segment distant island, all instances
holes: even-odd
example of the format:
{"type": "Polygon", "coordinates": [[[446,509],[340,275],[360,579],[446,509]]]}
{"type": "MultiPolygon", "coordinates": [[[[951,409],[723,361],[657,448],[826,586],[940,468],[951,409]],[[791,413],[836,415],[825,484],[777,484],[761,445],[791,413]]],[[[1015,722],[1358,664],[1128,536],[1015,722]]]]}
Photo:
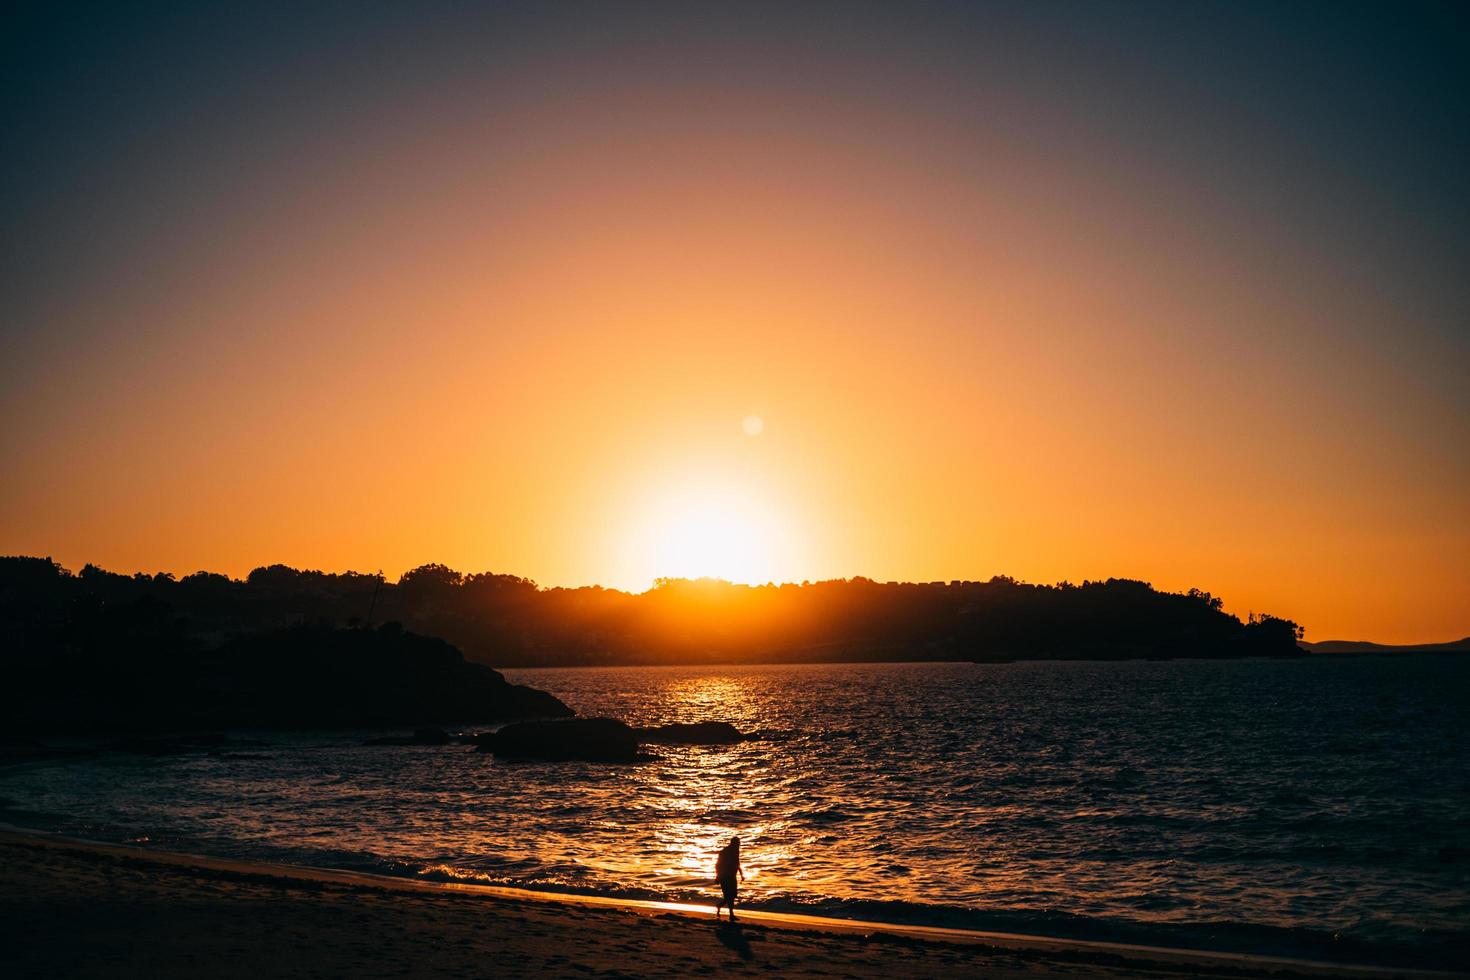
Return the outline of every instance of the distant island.
{"type": "Polygon", "coordinates": [[[1312,654],[1357,655],[1452,654],[1470,653],[1470,636],[1461,639],[1442,643],[1435,643],[1400,645],[1382,644],[1372,642],[1335,640],[1312,642],[1301,642],[1301,646],[1312,654]]]}
{"type": "Polygon", "coordinates": [[[280,565],[258,568],[241,580],[214,573],[121,575],[88,565],[75,574],[48,558],[0,557],[0,624],[13,677],[15,664],[100,663],[135,672],[160,657],[262,660],[284,642],[304,650],[306,629],[338,646],[382,650],[386,640],[343,639],[325,631],[378,631],[384,623],[443,641],[473,665],[516,666],[883,661],[1279,657],[1304,655],[1301,626],[1284,618],[1253,614],[1244,621],[1223,611],[1221,599],[1198,589],[1171,594],[1128,579],[1037,586],[999,575],[986,581],[880,583],[865,578],[751,587],[710,579],[666,579],[637,594],[602,588],[542,588],[523,577],[490,573],[465,574],[436,563],[415,568],[392,583],[372,574],[304,571],[280,565]]]}

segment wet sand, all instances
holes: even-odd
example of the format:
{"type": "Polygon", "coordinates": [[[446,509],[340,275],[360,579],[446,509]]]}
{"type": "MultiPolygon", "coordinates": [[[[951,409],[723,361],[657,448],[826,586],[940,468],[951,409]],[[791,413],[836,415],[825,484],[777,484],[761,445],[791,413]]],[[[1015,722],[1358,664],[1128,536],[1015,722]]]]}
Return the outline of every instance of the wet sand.
{"type": "Polygon", "coordinates": [[[456,885],[174,854],[0,830],[0,973],[8,977],[89,977],[276,976],[311,977],[498,976],[678,977],[719,974],[784,977],[985,976],[994,978],[1249,976],[1428,976],[1408,971],[1315,968],[1298,963],[948,930],[935,930],[749,912],[739,926],[717,924],[709,909],[456,885]]]}

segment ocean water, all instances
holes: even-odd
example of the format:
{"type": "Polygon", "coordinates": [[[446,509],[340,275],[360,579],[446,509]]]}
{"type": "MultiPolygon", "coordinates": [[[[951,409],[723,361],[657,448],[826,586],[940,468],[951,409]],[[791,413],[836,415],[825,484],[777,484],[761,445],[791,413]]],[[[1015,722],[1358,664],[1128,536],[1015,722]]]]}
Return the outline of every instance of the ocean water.
{"type": "Polygon", "coordinates": [[[116,755],[0,772],[0,818],[87,836],[226,855],[439,878],[648,898],[712,902],[714,853],[734,833],[744,841],[743,903],[785,911],[1406,965],[1470,964],[1470,660],[1424,657],[1284,661],[825,665],[514,670],[507,677],[551,691],[582,713],[646,724],[725,719],[758,737],[734,747],[657,747],[658,760],[630,766],[506,763],[463,747],[364,747],[364,733],[245,733],[223,752],[158,758],[116,755]]]}

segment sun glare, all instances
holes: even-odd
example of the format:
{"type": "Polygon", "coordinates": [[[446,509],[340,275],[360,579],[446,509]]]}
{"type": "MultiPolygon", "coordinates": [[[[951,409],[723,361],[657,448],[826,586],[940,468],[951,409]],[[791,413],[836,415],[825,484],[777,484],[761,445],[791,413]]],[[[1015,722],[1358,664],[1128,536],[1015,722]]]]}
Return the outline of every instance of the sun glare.
{"type": "Polygon", "coordinates": [[[734,488],[690,487],[663,494],[650,505],[629,550],[636,577],[647,583],[656,578],[719,578],[739,583],[756,584],[780,580],[790,536],[763,502],[750,492],[734,488]]]}
{"type": "Polygon", "coordinates": [[[661,574],[668,577],[713,577],[751,583],[759,578],[766,564],[764,532],[752,515],[725,504],[714,502],[694,502],[667,516],[654,541],[654,555],[661,574]]]}

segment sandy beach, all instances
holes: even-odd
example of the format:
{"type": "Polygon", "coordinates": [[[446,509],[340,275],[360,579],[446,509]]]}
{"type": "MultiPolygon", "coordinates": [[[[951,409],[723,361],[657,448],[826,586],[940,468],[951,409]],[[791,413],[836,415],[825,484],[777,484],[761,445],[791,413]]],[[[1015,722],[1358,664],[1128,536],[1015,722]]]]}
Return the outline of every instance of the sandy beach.
{"type": "Polygon", "coordinates": [[[350,873],[197,857],[0,830],[0,968],[10,977],[72,976],[143,977],[200,976],[382,977],[436,975],[660,977],[719,974],[795,977],[986,976],[999,978],[1349,975],[1364,977],[1431,975],[1288,962],[1008,936],[748,913],[739,927],[717,923],[707,910],[414,881],[350,873]]]}

